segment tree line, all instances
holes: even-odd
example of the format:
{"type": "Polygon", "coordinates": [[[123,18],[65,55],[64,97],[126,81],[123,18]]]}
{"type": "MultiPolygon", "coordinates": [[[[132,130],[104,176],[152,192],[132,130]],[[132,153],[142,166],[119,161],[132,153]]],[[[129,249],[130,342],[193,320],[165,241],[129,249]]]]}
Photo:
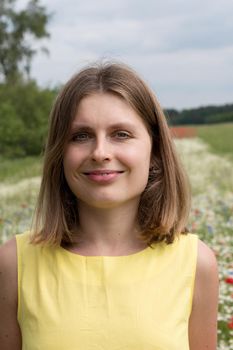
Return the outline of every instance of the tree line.
{"type": "Polygon", "coordinates": [[[233,122],[233,104],[224,104],[226,105],[214,106],[205,106],[196,108],[186,109],[179,111],[175,109],[169,109],[165,110],[166,117],[170,125],[189,125],[222,123],[233,122]]]}

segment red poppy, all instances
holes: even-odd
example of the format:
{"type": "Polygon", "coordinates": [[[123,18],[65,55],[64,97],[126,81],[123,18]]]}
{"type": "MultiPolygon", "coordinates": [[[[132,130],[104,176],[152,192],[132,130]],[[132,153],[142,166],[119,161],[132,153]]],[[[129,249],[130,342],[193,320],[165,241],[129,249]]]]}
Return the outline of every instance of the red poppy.
{"type": "Polygon", "coordinates": [[[231,318],[231,320],[232,321],[228,322],[228,328],[233,329],[233,315],[231,318]]]}
{"type": "Polygon", "coordinates": [[[226,279],[225,277],[225,282],[229,284],[233,284],[233,278],[231,277],[227,277],[226,279]]]}

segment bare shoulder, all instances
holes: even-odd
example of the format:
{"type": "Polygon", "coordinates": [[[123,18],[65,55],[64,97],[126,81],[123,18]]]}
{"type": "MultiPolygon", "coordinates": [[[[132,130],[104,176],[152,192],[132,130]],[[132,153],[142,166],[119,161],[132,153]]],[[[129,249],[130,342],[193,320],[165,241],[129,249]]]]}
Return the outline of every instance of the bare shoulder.
{"type": "Polygon", "coordinates": [[[6,282],[8,279],[8,277],[12,277],[17,275],[17,254],[16,241],[15,237],[10,240],[1,246],[0,247],[0,276],[1,280],[6,282]]]}
{"type": "Polygon", "coordinates": [[[17,294],[18,289],[17,282],[17,257],[16,240],[17,239],[13,238],[0,247],[0,286],[1,284],[0,293],[0,339],[1,349],[6,350],[21,349],[21,339],[19,327],[17,320],[17,294]]]}
{"type": "MultiPolygon", "coordinates": [[[[15,308],[17,301],[17,261],[16,244],[16,240],[17,239],[13,238],[7,242],[0,247],[0,286],[1,284],[0,293],[1,298],[0,303],[4,301],[11,305],[15,308]]],[[[2,308],[2,303],[0,305],[2,308]]]]}
{"type": "Polygon", "coordinates": [[[199,239],[198,246],[197,264],[194,291],[192,309],[189,322],[189,332],[190,350],[216,349],[217,337],[217,322],[218,300],[218,287],[219,283],[218,278],[218,274],[217,261],[213,251],[204,243],[199,239]]]}
{"type": "Polygon", "coordinates": [[[5,255],[3,254],[14,253],[12,254],[16,253],[16,238],[14,237],[12,238],[0,246],[0,253],[2,258],[5,255]]]}
{"type": "Polygon", "coordinates": [[[205,243],[199,239],[198,242],[198,262],[201,267],[205,269],[205,268],[212,267],[217,267],[217,261],[213,250],[205,243]]]}
{"type": "MultiPolygon", "coordinates": [[[[218,270],[217,261],[214,253],[212,249],[208,247],[205,243],[200,240],[198,242],[198,247],[197,262],[195,282],[193,301],[194,307],[201,304],[213,299],[213,301],[217,301],[219,280],[218,279],[218,270]]],[[[210,306],[212,304],[206,303],[210,306]]]]}
{"type": "Polygon", "coordinates": [[[198,249],[197,268],[197,273],[202,274],[200,275],[207,273],[209,274],[211,272],[215,274],[217,273],[217,261],[214,253],[212,249],[207,246],[203,241],[199,240],[198,243],[198,249]]]}

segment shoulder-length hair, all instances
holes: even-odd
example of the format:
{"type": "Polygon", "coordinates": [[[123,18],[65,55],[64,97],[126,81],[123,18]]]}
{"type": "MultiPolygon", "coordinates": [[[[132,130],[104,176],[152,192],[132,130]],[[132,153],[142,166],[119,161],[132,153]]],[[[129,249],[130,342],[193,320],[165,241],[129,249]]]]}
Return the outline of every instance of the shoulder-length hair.
{"type": "Polygon", "coordinates": [[[97,93],[110,93],[126,100],[143,120],[152,138],[152,167],[150,168],[147,186],[141,196],[138,212],[138,222],[141,229],[141,238],[149,244],[160,241],[172,243],[176,235],[187,232],[186,225],[190,208],[190,189],[185,173],[177,155],[165,116],[154,94],[144,81],[130,68],[123,64],[105,62],[86,67],[68,81],[59,94],[51,111],[49,130],[45,150],[42,180],[34,220],[33,234],[31,239],[32,243],[45,242],[59,245],[63,242],[72,242],[72,238],[79,221],[77,205],[77,199],[71,191],[64,176],[63,161],[64,150],[69,136],[71,125],[80,102],[84,97],[97,93]]]}

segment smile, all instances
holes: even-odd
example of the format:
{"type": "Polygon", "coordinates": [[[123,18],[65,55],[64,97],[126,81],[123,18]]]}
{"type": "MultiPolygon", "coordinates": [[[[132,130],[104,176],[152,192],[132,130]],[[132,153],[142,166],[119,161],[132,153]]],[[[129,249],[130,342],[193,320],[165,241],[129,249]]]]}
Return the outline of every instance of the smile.
{"type": "Polygon", "coordinates": [[[123,173],[123,171],[110,170],[106,170],[102,169],[104,170],[96,170],[92,171],[84,172],[85,175],[92,175],[90,174],[97,175],[105,175],[117,173],[123,173]]]}
{"type": "Polygon", "coordinates": [[[120,176],[120,174],[124,173],[124,171],[106,170],[95,170],[93,171],[84,172],[83,174],[88,177],[89,180],[99,183],[106,183],[114,181],[116,178],[120,176]]]}

